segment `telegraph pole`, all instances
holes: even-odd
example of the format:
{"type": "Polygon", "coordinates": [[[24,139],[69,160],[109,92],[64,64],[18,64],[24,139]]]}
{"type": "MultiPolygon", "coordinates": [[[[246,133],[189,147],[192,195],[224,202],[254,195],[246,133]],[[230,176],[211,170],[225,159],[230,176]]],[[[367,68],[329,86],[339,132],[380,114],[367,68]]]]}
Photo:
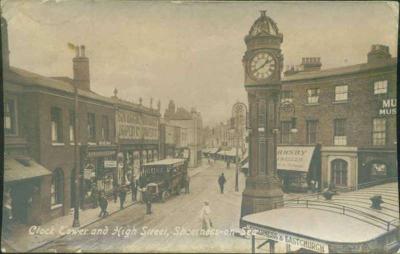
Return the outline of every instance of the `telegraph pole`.
{"type": "Polygon", "coordinates": [[[77,84],[74,84],[74,93],[75,97],[74,101],[74,127],[73,125],[74,131],[74,181],[75,195],[74,214],[73,227],[80,227],[79,216],[80,197],[79,193],[80,167],[78,159],[79,156],[78,151],[78,138],[79,132],[78,123],[79,119],[78,114],[79,110],[78,101],[78,91],[77,84]]]}

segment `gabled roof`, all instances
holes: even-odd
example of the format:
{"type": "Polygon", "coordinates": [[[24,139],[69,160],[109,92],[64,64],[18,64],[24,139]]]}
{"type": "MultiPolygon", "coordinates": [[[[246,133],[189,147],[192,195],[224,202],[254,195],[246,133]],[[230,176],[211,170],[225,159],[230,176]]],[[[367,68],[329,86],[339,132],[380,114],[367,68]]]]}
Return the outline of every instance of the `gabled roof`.
{"type": "Polygon", "coordinates": [[[120,106],[124,106],[128,108],[129,109],[137,111],[144,112],[151,114],[155,116],[161,116],[160,111],[159,113],[157,109],[152,109],[144,106],[140,104],[138,104],[120,99],[120,98],[114,96],[110,98],[113,102],[114,103],[120,106]]]}
{"type": "MultiPolygon", "coordinates": [[[[14,67],[10,67],[10,70],[4,72],[4,80],[10,82],[14,82],[26,86],[37,86],[49,89],[52,89],[68,93],[74,93],[74,85],[66,81],[66,79],[62,80],[58,77],[54,78],[50,78],[22,69],[14,67]]],[[[92,91],[83,90],[78,88],[78,93],[80,96],[100,101],[112,104],[113,103],[111,99],[107,97],[98,94],[92,91]]]]}
{"type": "Polygon", "coordinates": [[[366,63],[348,66],[317,71],[313,71],[301,72],[282,78],[282,81],[285,83],[292,81],[304,80],[311,79],[323,78],[331,76],[351,74],[356,73],[378,69],[391,66],[397,66],[397,57],[392,57],[391,59],[385,62],[375,63],[374,64],[370,63],[366,63]]]}

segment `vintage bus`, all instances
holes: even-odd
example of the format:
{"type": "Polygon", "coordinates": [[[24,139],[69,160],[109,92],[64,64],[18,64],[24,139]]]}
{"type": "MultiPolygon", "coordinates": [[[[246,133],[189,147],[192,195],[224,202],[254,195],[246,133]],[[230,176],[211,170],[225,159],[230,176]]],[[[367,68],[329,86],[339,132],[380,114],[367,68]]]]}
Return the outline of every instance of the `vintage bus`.
{"type": "Polygon", "coordinates": [[[184,187],[187,179],[187,174],[188,160],[184,159],[175,159],[170,158],[144,164],[141,169],[140,175],[139,182],[141,188],[146,188],[151,194],[153,200],[159,200],[164,201],[172,194],[178,195],[184,187]]]}

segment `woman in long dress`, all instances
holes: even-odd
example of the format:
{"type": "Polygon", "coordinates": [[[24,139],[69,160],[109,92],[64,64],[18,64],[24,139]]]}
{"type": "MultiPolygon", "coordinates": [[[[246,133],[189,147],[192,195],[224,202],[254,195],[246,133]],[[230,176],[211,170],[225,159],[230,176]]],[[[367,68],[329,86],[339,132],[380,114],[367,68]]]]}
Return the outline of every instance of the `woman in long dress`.
{"type": "Polygon", "coordinates": [[[211,208],[210,210],[209,204],[206,200],[200,212],[200,217],[202,225],[202,229],[204,230],[208,230],[211,229],[212,225],[211,216],[210,218],[211,212],[211,208]]]}

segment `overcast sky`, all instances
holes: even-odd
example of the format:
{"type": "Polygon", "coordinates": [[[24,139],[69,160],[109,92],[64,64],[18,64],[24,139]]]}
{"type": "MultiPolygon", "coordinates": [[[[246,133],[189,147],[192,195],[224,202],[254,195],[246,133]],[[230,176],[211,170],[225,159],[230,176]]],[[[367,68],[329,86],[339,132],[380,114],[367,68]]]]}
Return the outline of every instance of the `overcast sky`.
{"type": "Polygon", "coordinates": [[[301,57],[320,56],[324,69],[364,62],[372,44],[384,44],[390,46],[391,56],[397,56],[398,7],[396,3],[372,2],[275,2],[188,2],[90,1],[47,0],[29,1],[8,0],[2,3],[4,17],[8,20],[9,41],[11,50],[10,61],[12,65],[47,76],[72,76],[72,58],[74,54],[67,46],[68,42],[86,45],[87,55],[90,59],[91,89],[100,94],[110,97],[115,86],[119,91],[119,97],[136,102],[143,96],[144,104],[149,105],[150,97],[161,100],[162,112],[170,99],[174,99],[176,105],[188,108],[194,107],[202,113],[204,124],[212,124],[230,118],[232,104],[238,100],[248,102],[243,84],[244,75],[241,60],[245,50],[244,38],[262,8],[275,21],[284,37],[283,45],[284,65],[300,64],[301,57]]]}

